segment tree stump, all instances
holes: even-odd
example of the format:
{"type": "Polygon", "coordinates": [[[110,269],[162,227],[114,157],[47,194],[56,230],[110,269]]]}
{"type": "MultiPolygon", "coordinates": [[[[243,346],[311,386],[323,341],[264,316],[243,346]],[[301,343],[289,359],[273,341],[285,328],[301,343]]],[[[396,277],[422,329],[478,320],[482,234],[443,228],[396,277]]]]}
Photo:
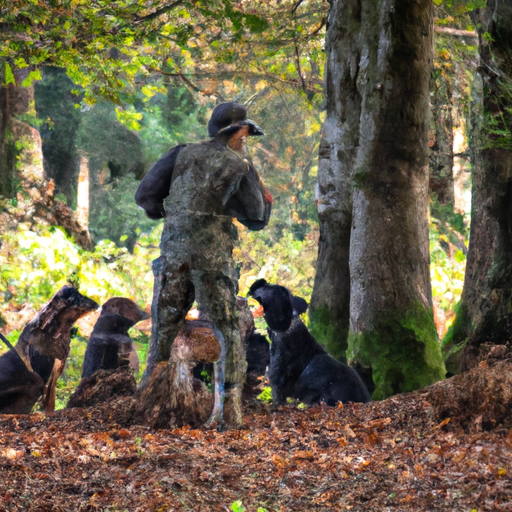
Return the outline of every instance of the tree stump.
{"type": "Polygon", "coordinates": [[[187,321],[174,341],[169,362],[162,362],[158,363],[152,373],[147,386],[137,398],[135,417],[135,421],[157,428],[175,428],[187,424],[193,427],[202,426],[210,416],[213,406],[213,394],[200,380],[193,378],[193,368],[199,363],[211,363],[217,361],[220,355],[220,345],[212,330],[205,321],[187,321]]]}

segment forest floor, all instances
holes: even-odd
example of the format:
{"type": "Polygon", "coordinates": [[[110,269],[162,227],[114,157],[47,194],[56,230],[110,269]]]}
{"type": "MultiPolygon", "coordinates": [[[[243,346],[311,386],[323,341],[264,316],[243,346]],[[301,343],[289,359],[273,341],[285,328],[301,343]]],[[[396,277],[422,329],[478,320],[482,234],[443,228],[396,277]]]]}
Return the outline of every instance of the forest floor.
{"type": "Polygon", "coordinates": [[[15,416],[0,415],[0,508],[1,512],[20,511],[220,511],[238,510],[317,511],[512,511],[512,429],[497,428],[490,432],[467,433],[447,421],[435,422],[426,393],[415,392],[368,404],[352,404],[335,408],[318,406],[303,410],[290,405],[273,412],[266,404],[252,400],[246,403],[246,429],[221,432],[186,428],[171,430],[157,430],[130,424],[131,398],[126,398],[94,408],[64,410],[49,414],[37,413],[15,416]]]}

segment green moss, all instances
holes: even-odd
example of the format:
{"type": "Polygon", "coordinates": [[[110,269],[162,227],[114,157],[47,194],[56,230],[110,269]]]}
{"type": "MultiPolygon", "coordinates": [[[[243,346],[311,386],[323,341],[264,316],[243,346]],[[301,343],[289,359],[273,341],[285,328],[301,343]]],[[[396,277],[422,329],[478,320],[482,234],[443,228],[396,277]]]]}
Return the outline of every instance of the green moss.
{"type": "Polygon", "coordinates": [[[372,368],[373,379],[376,387],[373,398],[382,399],[397,393],[411,391],[425,387],[444,378],[446,372],[431,312],[418,303],[409,309],[382,313],[375,323],[375,327],[371,330],[355,333],[349,332],[347,357],[351,364],[359,363],[364,366],[372,368]]]}
{"type": "Polygon", "coordinates": [[[371,181],[370,179],[369,172],[365,170],[356,171],[351,177],[352,186],[356,189],[363,190],[367,188],[371,181]]]}
{"type": "Polygon", "coordinates": [[[348,324],[345,328],[338,326],[332,317],[327,306],[323,306],[310,312],[310,323],[309,327],[311,332],[318,342],[322,344],[325,348],[332,356],[341,361],[346,361],[347,340],[348,330],[348,324]]]}
{"type": "Polygon", "coordinates": [[[466,342],[453,346],[448,352],[444,353],[445,364],[448,376],[457,375],[460,371],[460,360],[464,349],[466,345],[466,342]]]}
{"type": "Polygon", "coordinates": [[[468,308],[462,299],[455,307],[455,320],[448,330],[442,341],[441,346],[448,374],[453,375],[459,373],[459,366],[462,349],[466,346],[471,328],[471,323],[468,308]]]}

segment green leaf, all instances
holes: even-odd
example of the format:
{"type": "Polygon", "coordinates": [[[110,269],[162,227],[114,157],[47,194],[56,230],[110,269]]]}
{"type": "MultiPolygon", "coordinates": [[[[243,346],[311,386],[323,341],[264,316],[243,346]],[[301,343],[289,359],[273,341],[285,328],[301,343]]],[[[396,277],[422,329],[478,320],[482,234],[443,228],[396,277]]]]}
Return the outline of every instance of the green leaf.
{"type": "Polygon", "coordinates": [[[16,83],[14,75],[12,69],[8,63],[6,61],[5,66],[5,85],[12,84],[10,83],[14,84],[16,83]]]}
{"type": "Polygon", "coordinates": [[[15,64],[17,68],[21,69],[27,67],[28,65],[24,58],[19,57],[21,58],[15,58],[15,64]]]}
{"type": "Polygon", "coordinates": [[[246,510],[246,509],[243,505],[241,500],[237,500],[230,507],[233,512],[245,512],[246,510]]]}
{"type": "Polygon", "coordinates": [[[28,77],[23,80],[22,85],[23,87],[27,87],[31,86],[35,81],[43,80],[41,74],[39,70],[34,70],[36,71],[31,71],[28,76],[28,77]]]}

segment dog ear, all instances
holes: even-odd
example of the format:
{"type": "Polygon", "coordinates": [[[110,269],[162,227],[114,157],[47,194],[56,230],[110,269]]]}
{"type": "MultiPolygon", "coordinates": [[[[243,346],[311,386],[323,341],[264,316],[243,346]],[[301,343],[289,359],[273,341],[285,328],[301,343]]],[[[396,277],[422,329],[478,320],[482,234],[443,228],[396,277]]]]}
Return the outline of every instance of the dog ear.
{"type": "Polygon", "coordinates": [[[293,307],[297,314],[301,314],[307,311],[308,305],[307,301],[301,297],[296,296],[292,296],[292,303],[293,307]]]}
{"type": "Polygon", "coordinates": [[[268,284],[266,280],[262,278],[254,282],[251,286],[249,290],[248,295],[251,296],[257,300],[261,305],[261,301],[254,295],[257,290],[267,285],[268,284]]]}

